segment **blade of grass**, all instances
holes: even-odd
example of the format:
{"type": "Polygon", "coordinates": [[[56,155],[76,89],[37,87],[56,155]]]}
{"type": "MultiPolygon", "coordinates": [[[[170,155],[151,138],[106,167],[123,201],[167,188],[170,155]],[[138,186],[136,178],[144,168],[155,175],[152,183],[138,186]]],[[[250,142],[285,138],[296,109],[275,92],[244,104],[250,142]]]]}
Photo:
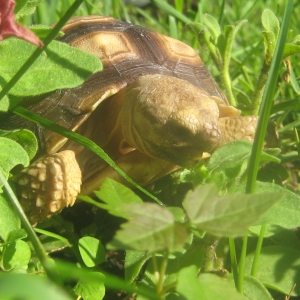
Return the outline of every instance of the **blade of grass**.
{"type": "MultiPolygon", "coordinates": [[[[248,174],[246,186],[246,193],[254,193],[255,187],[256,179],[262,150],[273,102],[276,87],[280,64],[288,31],[289,22],[293,8],[293,0],[288,0],[285,11],[279,35],[271,65],[270,72],[263,95],[256,133],[248,166],[248,174]]],[[[261,246],[259,242],[257,245],[254,260],[254,264],[251,268],[255,271],[259,258],[261,246]]],[[[238,291],[243,292],[244,277],[244,273],[239,274],[238,291]]],[[[245,248],[247,244],[247,236],[243,240],[243,248],[245,248]]],[[[245,260],[246,253],[242,253],[241,262],[245,260]]]]}
{"type": "Polygon", "coordinates": [[[286,38],[288,31],[289,21],[293,8],[293,0],[288,0],[278,40],[272,61],[270,71],[265,90],[263,96],[261,106],[256,133],[251,154],[250,159],[248,165],[248,175],[246,187],[246,193],[252,193],[255,189],[255,183],[258,170],[261,153],[271,112],[273,102],[273,98],[277,84],[277,80],[282,56],[286,38]]]}
{"type": "Polygon", "coordinates": [[[159,0],[154,0],[150,1],[153,2],[159,9],[163,10],[166,14],[174,16],[176,18],[186,24],[192,22],[192,20],[191,20],[184,15],[178,11],[172,6],[165,1],[159,0]]]}
{"type": "Polygon", "coordinates": [[[251,276],[256,277],[257,271],[258,271],[259,263],[259,258],[263,242],[264,236],[266,229],[266,225],[262,225],[261,228],[259,237],[257,243],[256,247],[253,261],[251,271],[251,276]]]}

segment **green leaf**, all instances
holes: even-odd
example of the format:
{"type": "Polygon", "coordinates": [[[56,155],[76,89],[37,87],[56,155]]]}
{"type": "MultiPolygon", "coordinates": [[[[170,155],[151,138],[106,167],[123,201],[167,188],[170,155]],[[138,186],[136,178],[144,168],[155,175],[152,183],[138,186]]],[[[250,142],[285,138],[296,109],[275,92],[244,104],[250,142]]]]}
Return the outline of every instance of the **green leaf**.
{"type": "Polygon", "coordinates": [[[188,192],[183,202],[183,205],[189,218],[194,226],[195,226],[200,230],[206,231],[214,235],[226,237],[242,236],[247,234],[247,230],[249,226],[258,221],[261,215],[277,202],[283,198],[284,194],[280,193],[247,194],[234,193],[223,196],[219,196],[216,187],[210,184],[196,187],[193,191],[188,192]]]}
{"type": "Polygon", "coordinates": [[[19,217],[17,213],[10,203],[4,196],[4,194],[0,194],[0,210],[1,214],[0,221],[0,239],[1,239],[6,242],[7,241],[12,231],[19,230],[21,226],[21,223],[19,217]]]}
{"type": "Polygon", "coordinates": [[[280,26],[279,22],[275,14],[269,9],[265,9],[262,14],[261,18],[262,24],[266,32],[272,32],[274,35],[275,41],[275,45],[279,34],[280,26]]]}
{"type": "Polygon", "coordinates": [[[38,148],[38,144],[36,136],[30,131],[26,129],[21,129],[9,131],[1,130],[0,128],[0,136],[8,138],[15,141],[16,142],[22,146],[27,153],[29,157],[30,160],[32,160],[36,154],[38,148]]]}
{"type": "Polygon", "coordinates": [[[300,45],[296,45],[291,43],[286,43],[284,49],[283,55],[283,59],[285,59],[290,56],[295,54],[300,53],[300,45]]]}
{"type": "Polygon", "coordinates": [[[16,20],[18,20],[22,18],[27,15],[34,13],[36,8],[40,3],[44,2],[44,0],[19,0],[15,2],[17,4],[14,11],[16,14],[16,20]]]}
{"type": "Polygon", "coordinates": [[[284,195],[283,199],[277,203],[273,206],[257,220],[256,224],[269,224],[278,225],[287,229],[292,229],[300,226],[300,206],[299,208],[300,197],[296,194],[290,191],[275,184],[262,182],[257,182],[256,185],[255,195],[263,195],[266,193],[274,193],[284,195]]]}
{"type": "Polygon", "coordinates": [[[221,34],[221,30],[220,25],[219,25],[217,20],[212,16],[208,14],[204,14],[203,17],[202,21],[203,23],[209,30],[212,35],[215,42],[216,45],[216,43],[218,38],[221,34]]]}
{"type": "Polygon", "coordinates": [[[73,300],[61,287],[54,285],[51,281],[44,277],[28,275],[20,274],[7,273],[0,272],[0,299],[6,300],[10,299],[35,300],[41,300],[39,299],[48,300],[73,300]]]}
{"type": "MultiPolygon", "coordinates": [[[[48,47],[31,67],[10,91],[11,95],[28,96],[37,95],[59,89],[75,87],[81,84],[92,74],[102,69],[102,65],[99,59],[93,55],[57,41],[52,41],[48,47]]],[[[35,50],[35,46],[25,41],[18,39],[12,38],[1,42],[0,47],[1,54],[0,61],[0,83],[2,87],[10,80],[33,52],[35,50]]]]}
{"type": "Polygon", "coordinates": [[[104,202],[104,204],[98,202],[97,206],[103,209],[108,210],[110,214],[117,216],[122,217],[127,219],[128,217],[124,212],[124,210],[122,210],[122,206],[127,203],[141,203],[143,202],[132,190],[117,182],[112,179],[108,178],[104,180],[104,181],[99,190],[94,192],[96,196],[104,202]]]}
{"type": "MultiPolygon", "coordinates": [[[[228,178],[235,178],[241,173],[245,172],[245,163],[248,162],[252,148],[252,144],[248,141],[240,140],[236,140],[238,141],[233,141],[222,146],[215,151],[211,157],[207,166],[208,170],[213,173],[220,172],[224,172],[228,178]]],[[[270,151],[266,150],[265,152],[262,152],[261,158],[261,162],[265,161],[269,161],[278,163],[281,161],[273,155],[278,155],[278,150],[279,149],[275,148],[270,151]]]]}
{"type": "MultiPolygon", "coordinates": [[[[266,288],[258,279],[251,276],[246,275],[245,277],[244,275],[244,295],[250,300],[273,300],[273,298],[269,292],[266,288]]],[[[234,286],[234,279],[232,274],[227,274],[224,278],[234,286]]]]}
{"type": "Polygon", "coordinates": [[[97,239],[93,237],[90,237],[86,236],[88,237],[83,237],[80,239],[78,244],[80,253],[82,258],[84,262],[87,267],[93,267],[101,263],[106,259],[105,254],[105,250],[100,240],[97,239]]]}
{"type": "Polygon", "coordinates": [[[208,170],[211,172],[215,172],[222,171],[228,169],[232,169],[237,167],[241,167],[242,164],[249,159],[252,147],[251,143],[247,141],[233,141],[222,146],[215,151],[211,157],[207,166],[208,170]]]}
{"type": "Polygon", "coordinates": [[[17,240],[17,241],[12,242],[5,246],[3,253],[3,265],[4,269],[8,271],[8,270],[17,269],[21,271],[25,272],[31,256],[31,252],[29,247],[27,243],[21,240],[17,240]]]}
{"type": "Polygon", "coordinates": [[[218,44],[220,51],[222,53],[223,61],[223,65],[228,66],[230,62],[231,58],[232,48],[235,36],[237,32],[247,21],[248,20],[240,20],[234,25],[229,25],[225,26],[224,30],[224,34],[223,38],[219,39],[218,44]]]}
{"type": "Polygon", "coordinates": [[[175,223],[172,213],[165,208],[153,203],[133,203],[122,206],[122,209],[126,215],[132,217],[129,221],[121,225],[121,230],[118,231],[112,241],[107,245],[111,249],[127,249],[145,251],[155,251],[167,249],[172,252],[183,247],[188,237],[186,229],[181,225],[175,223]]]}
{"type": "Polygon", "coordinates": [[[10,231],[8,235],[8,237],[6,241],[8,243],[10,243],[27,237],[27,234],[25,230],[21,228],[19,229],[15,229],[10,231]]]}
{"type": "Polygon", "coordinates": [[[221,57],[219,49],[217,48],[215,43],[213,43],[212,39],[211,34],[207,27],[202,24],[198,23],[191,23],[187,24],[187,29],[190,29],[197,35],[199,43],[200,43],[201,47],[206,48],[208,48],[211,56],[217,67],[220,69],[222,64],[222,57],[221,57]]]}
{"type": "Polygon", "coordinates": [[[93,277],[91,278],[86,278],[88,279],[83,278],[79,280],[74,290],[76,294],[86,300],[102,300],[105,294],[105,288],[104,283],[105,277],[102,273],[96,272],[92,272],[93,277]]]}
{"type": "MultiPolygon", "coordinates": [[[[278,246],[268,246],[262,248],[259,259],[259,268],[256,277],[262,283],[269,288],[273,289],[282,293],[288,295],[292,289],[294,284],[297,284],[292,294],[293,296],[300,295],[300,286],[296,283],[300,283],[300,251],[288,247],[278,246]]],[[[250,253],[252,254],[247,255],[245,264],[246,268],[246,273],[250,274],[253,258],[254,253],[250,253]]]]}
{"type": "Polygon", "coordinates": [[[247,300],[247,298],[236,291],[236,289],[223,279],[215,275],[209,274],[202,274],[197,278],[198,269],[194,266],[190,266],[182,269],[178,273],[178,279],[176,289],[180,294],[184,296],[186,300],[225,300],[247,300]]]}
{"type": "MultiPolygon", "coordinates": [[[[0,171],[5,176],[3,177],[8,178],[8,174],[10,170],[14,167],[19,164],[21,164],[25,167],[29,165],[30,160],[28,155],[26,151],[16,142],[8,138],[4,137],[0,137],[0,150],[1,148],[0,157],[0,171]]],[[[0,185],[1,187],[1,182],[0,185]]]]}
{"type": "Polygon", "coordinates": [[[126,251],[125,264],[125,280],[131,283],[134,281],[139,274],[143,266],[147,260],[151,257],[151,253],[144,251],[140,251],[128,250],[126,251]]]}
{"type": "Polygon", "coordinates": [[[8,97],[7,96],[6,94],[0,101],[0,112],[7,112],[9,109],[9,102],[10,102],[8,97]]]}
{"type": "MultiPolygon", "coordinates": [[[[167,267],[164,276],[164,286],[173,286],[176,284],[178,273],[183,268],[191,266],[195,266],[199,272],[204,263],[205,257],[204,249],[203,245],[198,245],[200,244],[195,243],[183,254],[173,259],[169,258],[167,262],[167,267]]],[[[149,285],[150,280],[151,282],[150,286],[155,286],[157,279],[157,268],[163,264],[164,257],[159,257],[157,255],[155,259],[157,267],[155,269],[153,264],[153,260],[150,260],[144,275],[144,283],[149,285]]]]}
{"type": "Polygon", "coordinates": [[[276,43],[276,41],[274,33],[270,32],[262,32],[263,37],[264,39],[264,43],[265,55],[264,60],[266,65],[270,67],[271,63],[275,49],[276,43]]]}
{"type": "Polygon", "coordinates": [[[300,93],[300,86],[298,82],[298,80],[296,74],[295,74],[292,66],[291,65],[290,72],[290,81],[291,85],[296,93],[299,95],[300,93]]]}
{"type": "MultiPolygon", "coordinates": [[[[30,30],[35,33],[38,37],[42,39],[47,37],[50,32],[53,28],[49,26],[38,24],[40,25],[33,25],[29,27],[30,30]]],[[[64,32],[60,31],[57,35],[57,37],[60,37],[64,35],[64,32]]]]}

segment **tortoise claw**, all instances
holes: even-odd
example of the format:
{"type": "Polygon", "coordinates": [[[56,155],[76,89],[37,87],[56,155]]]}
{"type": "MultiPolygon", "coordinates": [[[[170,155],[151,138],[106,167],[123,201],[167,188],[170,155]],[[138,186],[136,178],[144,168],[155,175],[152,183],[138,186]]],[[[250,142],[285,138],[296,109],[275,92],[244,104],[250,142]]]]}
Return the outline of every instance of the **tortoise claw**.
{"type": "Polygon", "coordinates": [[[17,183],[17,193],[23,209],[31,223],[34,224],[52,216],[53,215],[59,213],[63,208],[73,205],[80,190],[81,182],[81,171],[76,160],[74,152],[69,150],[67,150],[40,159],[36,161],[12,179],[17,183]]]}

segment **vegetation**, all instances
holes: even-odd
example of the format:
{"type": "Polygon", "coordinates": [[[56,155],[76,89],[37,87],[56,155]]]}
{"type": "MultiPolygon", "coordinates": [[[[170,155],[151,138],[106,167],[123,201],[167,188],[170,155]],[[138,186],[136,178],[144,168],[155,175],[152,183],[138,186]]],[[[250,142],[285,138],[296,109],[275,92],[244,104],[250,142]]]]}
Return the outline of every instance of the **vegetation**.
{"type": "Polygon", "coordinates": [[[0,42],[0,102],[1,118],[10,111],[49,128],[83,144],[113,165],[112,161],[89,140],[35,115],[18,105],[24,96],[35,96],[58,89],[80,85],[89,75],[101,69],[101,65],[94,57],[78,52],[73,63],[76,70],[66,68],[56,56],[72,59],[71,48],[51,39],[59,34],[59,26],[73,15],[108,15],[156,30],[185,42],[196,49],[226,94],[231,104],[237,106],[245,115],[256,114],[260,116],[254,145],[244,141],[231,142],[215,151],[210,158],[189,169],[182,170],[164,178],[149,187],[131,190],[108,178],[96,193],[96,199],[81,195],[83,202],[40,224],[33,229],[23,213],[13,192],[10,171],[19,165],[27,166],[37,151],[37,140],[28,130],[0,131],[0,175],[2,191],[0,198],[0,299],[183,299],[261,299],[300,299],[300,243],[299,236],[300,214],[298,178],[299,167],[298,152],[299,102],[297,98],[300,90],[297,80],[300,46],[297,31],[300,26],[298,16],[299,4],[293,5],[292,1],[248,1],[244,3],[220,1],[146,1],[98,1],[18,0],[15,12],[17,21],[24,25],[43,24],[30,27],[48,47],[45,51],[20,39],[11,38],[0,42]],[[263,148],[269,120],[275,122],[279,137],[273,148],[263,148]],[[58,22],[53,31],[48,25],[58,22]],[[85,68],[85,75],[75,71],[85,68]]]}

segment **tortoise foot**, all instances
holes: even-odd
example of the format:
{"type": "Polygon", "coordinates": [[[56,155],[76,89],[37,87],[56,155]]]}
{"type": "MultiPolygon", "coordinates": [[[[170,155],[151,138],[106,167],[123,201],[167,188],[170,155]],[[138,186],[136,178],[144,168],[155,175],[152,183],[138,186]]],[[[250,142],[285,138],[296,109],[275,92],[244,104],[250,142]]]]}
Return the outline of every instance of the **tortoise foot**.
{"type": "Polygon", "coordinates": [[[12,179],[17,183],[17,193],[19,197],[20,204],[22,205],[23,209],[31,223],[34,224],[52,216],[53,215],[59,213],[63,208],[73,205],[80,191],[81,181],[81,171],[76,160],[74,152],[69,150],[67,150],[40,159],[36,161],[27,168],[26,168],[12,179]]]}

